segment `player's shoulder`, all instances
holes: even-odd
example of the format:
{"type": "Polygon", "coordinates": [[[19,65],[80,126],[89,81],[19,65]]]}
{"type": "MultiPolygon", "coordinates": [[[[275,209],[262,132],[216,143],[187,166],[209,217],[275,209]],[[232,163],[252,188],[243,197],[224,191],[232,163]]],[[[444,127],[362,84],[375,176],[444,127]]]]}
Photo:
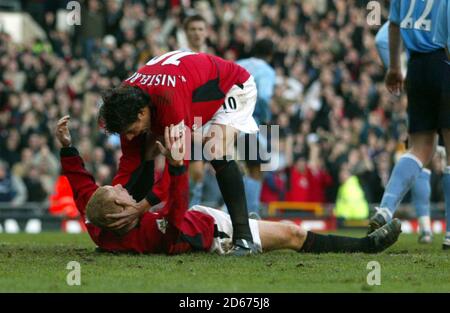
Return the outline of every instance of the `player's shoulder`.
{"type": "Polygon", "coordinates": [[[212,65],[217,59],[218,58],[210,54],[202,52],[195,52],[185,57],[184,60],[185,65],[190,66],[194,66],[207,67],[212,65]]]}
{"type": "Polygon", "coordinates": [[[247,67],[247,66],[253,68],[258,69],[266,75],[275,75],[275,71],[271,65],[266,61],[262,59],[253,57],[245,59],[243,59],[242,66],[247,67]]]}

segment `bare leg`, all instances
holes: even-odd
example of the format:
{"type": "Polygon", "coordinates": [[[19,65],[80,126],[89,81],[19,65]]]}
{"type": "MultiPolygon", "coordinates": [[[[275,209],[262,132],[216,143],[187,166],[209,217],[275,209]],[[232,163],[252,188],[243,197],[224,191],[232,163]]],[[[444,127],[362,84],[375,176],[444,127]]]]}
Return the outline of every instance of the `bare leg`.
{"type": "Polygon", "coordinates": [[[258,221],[259,231],[263,251],[265,252],[273,250],[284,249],[300,250],[306,238],[307,232],[300,227],[296,225],[277,222],[263,221],[258,221]]]}
{"type": "Polygon", "coordinates": [[[217,124],[212,124],[208,132],[204,137],[205,146],[204,148],[206,157],[209,161],[213,160],[220,159],[227,156],[232,158],[234,154],[234,144],[236,136],[237,136],[238,130],[230,126],[223,125],[217,124]]]}
{"type": "Polygon", "coordinates": [[[435,131],[430,131],[426,132],[422,132],[410,135],[409,143],[411,144],[411,148],[410,152],[420,160],[424,166],[427,166],[430,162],[434,154],[436,148],[437,140],[437,135],[435,131]]]}

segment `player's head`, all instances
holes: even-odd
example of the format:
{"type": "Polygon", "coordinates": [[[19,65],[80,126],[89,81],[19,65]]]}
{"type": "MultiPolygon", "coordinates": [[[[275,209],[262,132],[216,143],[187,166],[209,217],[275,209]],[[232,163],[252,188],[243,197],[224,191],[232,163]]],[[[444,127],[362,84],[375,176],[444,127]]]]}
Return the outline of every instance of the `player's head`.
{"type": "Polygon", "coordinates": [[[130,140],[139,135],[146,132],[150,127],[150,113],[149,106],[151,101],[149,95],[141,89],[137,87],[123,85],[123,86],[109,90],[103,94],[103,104],[100,110],[100,118],[104,124],[107,131],[113,133],[118,133],[126,136],[128,140],[130,140]]]}
{"type": "Polygon", "coordinates": [[[205,44],[207,36],[207,23],[205,19],[200,15],[194,15],[187,18],[184,22],[184,28],[190,48],[195,51],[199,52],[205,44]]]}
{"type": "Polygon", "coordinates": [[[271,59],[274,53],[274,46],[273,42],[269,39],[261,39],[256,42],[253,48],[253,53],[252,53],[255,57],[267,60],[271,59]]]}
{"type": "MultiPolygon", "coordinates": [[[[91,197],[86,207],[86,216],[90,223],[103,229],[107,229],[111,221],[107,216],[109,214],[119,213],[123,211],[124,207],[119,205],[114,201],[118,200],[124,202],[134,202],[134,200],[125,188],[123,188],[120,184],[113,186],[105,186],[98,188],[94,194],[91,197]]],[[[136,225],[131,225],[125,229],[121,229],[119,233],[125,233],[136,225]]]]}

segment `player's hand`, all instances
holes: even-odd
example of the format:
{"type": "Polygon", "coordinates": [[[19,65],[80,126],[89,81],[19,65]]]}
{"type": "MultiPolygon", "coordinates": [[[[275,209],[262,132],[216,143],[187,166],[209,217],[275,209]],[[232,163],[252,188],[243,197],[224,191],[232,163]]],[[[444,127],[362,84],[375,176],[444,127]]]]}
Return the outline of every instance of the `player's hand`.
{"type": "Polygon", "coordinates": [[[106,217],[107,219],[113,221],[107,225],[107,228],[114,231],[119,230],[133,224],[137,224],[142,213],[139,209],[137,202],[129,202],[121,200],[115,200],[116,204],[124,207],[124,210],[122,212],[118,213],[107,214],[106,217]]]}
{"type": "Polygon", "coordinates": [[[70,116],[66,115],[58,121],[56,128],[55,134],[62,147],[67,147],[71,146],[71,137],[68,126],[70,120],[70,116]]]}
{"type": "Polygon", "coordinates": [[[403,89],[403,76],[400,69],[394,69],[390,68],[387,73],[386,75],[385,82],[387,88],[390,93],[396,95],[396,96],[400,96],[400,94],[403,89]]]}
{"type": "Polygon", "coordinates": [[[164,145],[159,141],[156,142],[161,153],[168,159],[169,163],[173,166],[184,166],[185,146],[185,128],[180,129],[172,124],[170,127],[165,127],[164,139],[165,143],[164,145]]]}

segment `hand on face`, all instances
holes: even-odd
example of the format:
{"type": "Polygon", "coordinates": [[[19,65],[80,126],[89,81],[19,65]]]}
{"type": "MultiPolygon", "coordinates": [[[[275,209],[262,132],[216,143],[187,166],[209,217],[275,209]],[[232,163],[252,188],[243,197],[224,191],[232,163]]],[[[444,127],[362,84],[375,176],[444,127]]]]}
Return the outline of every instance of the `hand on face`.
{"type": "Polygon", "coordinates": [[[62,146],[63,147],[69,147],[71,144],[71,137],[68,126],[70,120],[70,116],[66,115],[58,121],[57,126],[55,132],[56,137],[62,146]]]}
{"type": "Polygon", "coordinates": [[[125,188],[120,185],[114,186],[115,197],[115,203],[123,208],[121,212],[109,214],[106,215],[106,218],[112,222],[106,227],[113,231],[130,230],[138,224],[141,213],[137,206],[137,202],[131,197],[125,188]]]}

